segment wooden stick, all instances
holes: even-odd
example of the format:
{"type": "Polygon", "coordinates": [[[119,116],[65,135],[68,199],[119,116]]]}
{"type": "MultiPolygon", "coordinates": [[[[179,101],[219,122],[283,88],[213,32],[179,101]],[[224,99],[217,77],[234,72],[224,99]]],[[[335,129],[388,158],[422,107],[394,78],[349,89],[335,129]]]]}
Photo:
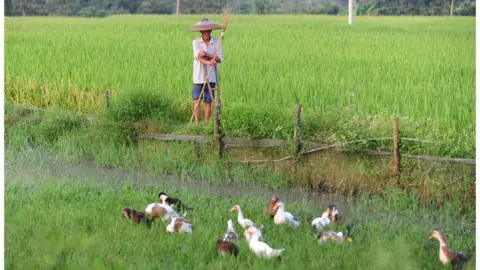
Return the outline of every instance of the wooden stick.
{"type": "Polygon", "coordinates": [[[107,90],[105,93],[105,99],[106,107],[109,108],[109,94],[107,90]]]}
{"type": "Polygon", "coordinates": [[[393,122],[393,163],[394,175],[399,177],[400,173],[400,166],[401,168],[400,159],[400,153],[399,149],[400,143],[399,138],[398,119],[394,119],[393,122]]]}
{"type": "Polygon", "coordinates": [[[301,110],[301,106],[300,104],[296,104],[296,116],[294,128],[294,144],[295,148],[294,155],[295,158],[292,161],[292,175],[295,175],[297,171],[297,160],[299,156],[301,147],[300,142],[300,126],[301,110]]]}

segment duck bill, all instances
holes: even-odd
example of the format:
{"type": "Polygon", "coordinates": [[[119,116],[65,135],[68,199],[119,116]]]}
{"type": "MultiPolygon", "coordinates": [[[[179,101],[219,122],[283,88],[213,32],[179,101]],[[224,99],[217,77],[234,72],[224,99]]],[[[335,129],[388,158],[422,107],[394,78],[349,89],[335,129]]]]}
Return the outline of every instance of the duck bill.
{"type": "Polygon", "coordinates": [[[237,209],[234,207],[233,206],[230,210],[230,212],[235,211],[237,209]]]}
{"type": "Polygon", "coordinates": [[[347,241],[351,243],[353,242],[352,238],[351,237],[347,237],[347,241]]]}
{"type": "Polygon", "coordinates": [[[427,239],[430,240],[434,238],[435,238],[433,234],[427,239]]]}
{"type": "Polygon", "coordinates": [[[273,210],[277,210],[279,207],[278,203],[277,205],[276,203],[273,208],[273,210]]]}

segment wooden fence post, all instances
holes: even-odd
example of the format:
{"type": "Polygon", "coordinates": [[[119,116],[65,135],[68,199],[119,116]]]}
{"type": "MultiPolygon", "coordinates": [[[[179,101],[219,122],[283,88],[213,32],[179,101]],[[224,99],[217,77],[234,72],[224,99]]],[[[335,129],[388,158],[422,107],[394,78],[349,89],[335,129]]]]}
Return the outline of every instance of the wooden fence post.
{"type": "Polygon", "coordinates": [[[105,100],[106,106],[108,109],[109,105],[109,94],[107,90],[105,93],[105,100]]]}
{"type": "Polygon", "coordinates": [[[222,133],[221,128],[220,117],[221,103],[220,98],[216,98],[215,101],[214,123],[214,139],[216,147],[216,149],[218,152],[219,157],[222,158],[223,156],[223,148],[222,133]]]}
{"type": "Polygon", "coordinates": [[[400,160],[400,150],[399,152],[400,145],[400,141],[398,123],[398,119],[393,119],[393,163],[394,175],[398,177],[400,176],[401,165],[400,160]]]}
{"type": "Polygon", "coordinates": [[[301,148],[300,141],[300,130],[301,110],[301,106],[300,104],[296,104],[296,114],[294,130],[294,146],[295,148],[294,157],[292,160],[292,175],[295,175],[297,171],[297,162],[301,148]]]}

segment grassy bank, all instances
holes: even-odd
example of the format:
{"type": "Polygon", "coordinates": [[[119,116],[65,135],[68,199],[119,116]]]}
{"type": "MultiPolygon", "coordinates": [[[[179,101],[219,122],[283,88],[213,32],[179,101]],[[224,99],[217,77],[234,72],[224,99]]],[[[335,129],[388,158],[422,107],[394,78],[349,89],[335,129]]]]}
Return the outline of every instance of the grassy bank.
{"type": "MultiPolygon", "coordinates": [[[[378,137],[391,136],[391,117],[399,116],[402,136],[434,141],[435,145],[405,145],[407,153],[470,158],[475,157],[475,117],[474,113],[475,85],[474,22],[473,18],[379,17],[358,17],[353,27],[347,25],[345,17],[319,16],[242,16],[233,16],[224,44],[225,63],[221,64],[223,122],[226,135],[290,139],[293,133],[294,103],[302,103],[305,127],[304,138],[326,143],[378,137]]],[[[151,129],[182,132],[191,115],[191,40],[197,35],[186,30],[201,17],[195,16],[115,16],[100,19],[70,18],[7,18],[5,44],[5,99],[18,103],[60,108],[86,113],[101,113],[104,90],[110,90],[113,96],[127,94],[141,90],[162,96],[171,106],[167,121],[151,123],[151,129]]],[[[221,22],[219,15],[212,15],[212,19],[221,22]]]]}
{"type": "MultiPolygon", "coordinates": [[[[471,252],[475,247],[475,208],[461,210],[456,204],[447,204],[442,208],[420,206],[416,197],[400,192],[390,192],[384,197],[359,198],[345,209],[339,209],[345,224],[355,223],[356,227],[352,232],[353,243],[337,246],[331,245],[319,246],[315,240],[315,236],[308,225],[312,217],[319,215],[325,206],[285,201],[287,210],[298,216],[303,225],[294,231],[287,226],[277,226],[262,213],[268,201],[263,198],[253,198],[241,193],[230,197],[212,197],[207,194],[179,189],[164,190],[157,185],[135,186],[127,182],[114,185],[95,183],[96,180],[79,183],[63,179],[52,179],[46,182],[30,181],[13,182],[7,179],[5,189],[5,267],[11,269],[28,267],[36,268],[155,269],[166,266],[170,269],[222,269],[226,267],[257,269],[291,269],[299,267],[307,269],[331,268],[352,269],[444,269],[438,259],[438,242],[427,240],[432,230],[440,230],[446,233],[450,247],[471,252]],[[173,196],[177,196],[195,209],[187,215],[194,226],[194,235],[182,237],[167,234],[162,223],[148,231],[146,227],[121,219],[120,212],[125,206],[141,210],[148,204],[155,201],[160,188],[173,196]],[[246,217],[265,225],[263,232],[266,243],[275,248],[286,248],[282,262],[258,259],[250,252],[243,236],[240,245],[240,255],[236,258],[222,258],[215,252],[215,241],[226,231],[226,219],[233,218],[236,232],[243,233],[236,220],[236,214],[228,211],[235,204],[240,204],[246,217]]],[[[474,258],[466,269],[474,269],[474,258]]],[[[341,230],[344,224],[335,228],[341,230]]]]}
{"type": "MultiPolygon", "coordinates": [[[[94,121],[86,121],[82,115],[63,111],[34,109],[7,103],[5,114],[5,123],[6,129],[5,140],[7,158],[15,158],[16,151],[33,150],[45,151],[55,158],[73,164],[87,161],[101,167],[118,168],[129,171],[141,171],[153,175],[166,174],[173,175],[179,179],[189,179],[220,184],[229,183],[252,183],[274,188],[302,187],[329,193],[350,195],[371,194],[381,195],[388,189],[402,189],[419,197],[423,203],[441,205],[451,201],[471,206],[475,201],[475,169],[468,165],[452,164],[402,159],[402,176],[399,180],[393,175],[391,167],[391,157],[373,157],[351,151],[343,153],[326,151],[305,157],[299,161],[297,174],[292,178],[290,161],[271,163],[243,164],[235,161],[277,159],[292,154],[292,149],[288,147],[274,149],[227,149],[223,160],[218,160],[212,145],[197,146],[193,143],[184,142],[180,143],[172,142],[166,143],[144,140],[136,140],[138,134],[160,127],[169,127],[174,120],[164,116],[169,107],[162,99],[157,99],[149,95],[135,95],[113,103],[109,111],[102,111],[94,121]]],[[[208,133],[209,129],[198,128],[198,133],[208,133]]],[[[403,144],[402,152],[409,148],[403,144]]]]}

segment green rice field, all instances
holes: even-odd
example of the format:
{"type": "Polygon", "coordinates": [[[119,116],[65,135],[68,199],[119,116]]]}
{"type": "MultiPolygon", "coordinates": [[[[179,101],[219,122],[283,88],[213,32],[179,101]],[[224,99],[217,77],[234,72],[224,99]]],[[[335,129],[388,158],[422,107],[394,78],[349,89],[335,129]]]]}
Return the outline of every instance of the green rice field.
{"type": "MultiPolygon", "coordinates": [[[[295,102],[302,104],[302,112],[324,119],[343,115],[331,123],[330,130],[321,139],[336,138],[355,139],[355,125],[342,129],[342,123],[356,117],[355,122],[366,121],[365,129],[380,130],[386,134],[391,134],[391,117],[403,118],[401,128],[406,136],[445,142],[452,153],[438,153],[446,156],[473,157],[475,150],[475,18],[421,17],[357,17],[353,26],[348,25],[346,16],[274,16],[230,15],[223,45],[225,60],[220,66],[221,98],[227,119],[237,118],[238,111],[255,110],[258,114],[244,121],[262,121],[261,111],[287,111],[293,118],[295,102]]],[[[182,123],[187,123],[191,116],[192,58],[192,40],[199,34],[188,32],[189,28],[203,16],[115,16],[103,18],[5,18],[5,98],[16,103],[29,104],[42,107],[58,107],[85,113],[97,113],[103,104],[104,91],[109,90],[113,96],[134,91],[139,89],[157,93],[170,100],[183,116],[182,123]]],[[[209,18],[221,23],[222,15],[210,15],[209,18]]],[[[242,135],[235,126],[229,135],[242,135]]],[[[269,130],[264,137],[273,137],[274,130],[269,130]]],[[[214,37],[221,33],[215,30],[214,37]]],[[[368,131],[365,136],[375,133],[368,131]]]]}

